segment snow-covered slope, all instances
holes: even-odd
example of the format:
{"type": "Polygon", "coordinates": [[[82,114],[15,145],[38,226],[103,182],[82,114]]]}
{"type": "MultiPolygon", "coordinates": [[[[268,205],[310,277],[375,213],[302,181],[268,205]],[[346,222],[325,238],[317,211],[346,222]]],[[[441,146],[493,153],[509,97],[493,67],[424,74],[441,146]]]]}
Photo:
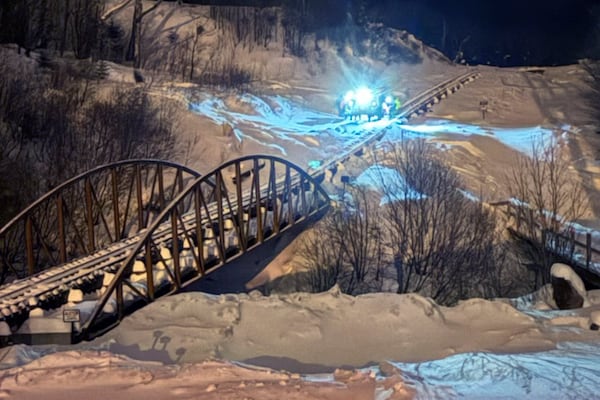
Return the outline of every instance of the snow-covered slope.
{"type": "MultiPolygon", "coordinates": [[[[17,346],[3,350],[0,395],[11,398],[63,398],[66,392],[88,398],[171,398],[351,399],[450,398],[595,398],[600,384],[598,331],[590,330],[590,318],[600,312],[600,294],[588,292],[589,308],[567,311],[555,311],[547,288],[519,299],[490,301],[474,298],[449,309],[417,295],[375,294],[351,298],[336,292],[265,297],[259,294],[212,296],[201,294],[185,294],[162,299],[125,319],[117,329],[91,343],[65,348],[17,346]],[[323,372],[339,366],[356,367],[376,365],[359,374],[338,372],[335,386],[331,374],[309,376],[232,366],[229,361],[240,361],[298,372],[323,372]]],[[[418,50],[422,62],[406,63],[392,57],[355,57],[324,42],[302,59],[291,57],[276,45],[251,52],[241,47],[218,47],[220,35],[202,7],[181,6],[168,2],[151,15],[145,33],[154,39],[145,46],[150,64],[174,29],[181,37],[201,23],[204,27],[199,62],[209,60],[216,48],[241,65],[248,66],[261,78],[246,91],[222,90],[167,80],[166,76],[148,71],[154,93],[181,101],[179,144],[186,149],[182,162],[205,171],[241,154],[264,153],[283,155],[302,166],[338,153],[345,145],[371,130],[386,129],[386,141],[418,135],[438,144],[471,191],[495,200],[504,199],[500,182],[517,152],[526,152],[536,135],[558,136],[571,152],[574,178],[584,181],[593,206],[584,224],[599,227],[600,156],[598,136],[582,97],[587,89],[584,72],[577,66],[528,70],[480,67],[481,78],[432,108],[431,113],[405,124],[399,121],[347,122],[334,115],[336,95],[360,82],[385,86],[404,100],[469,68],[451,64],[404,32],[380,31],[388,44],[403,41],[418,50]],[[233,127],[235,136],[223,136],[225,122],[233,127]],[[484,119],[480,107],[482,99],[490,104],[484,119]]],[[[293,256],[287,255],[272,264],[256,284],[293,270],[293,256]]],[[[109,84],[132,84],[132,70],[112,64],[109,84]]],[[[117,17],[126,24],[132,17],[127,9],[117,17]]]]}
{"type": "MultiPolygon", "coordinates": [[[[265,398],[310,398],[307,385],[325,399],[349,398],[373,399],[378,392],[381,399],[417,398],[474,398],[531,399],[592,398],[600,384],[598,331],[590,330],[590,314],[600,309],[600,292],[589,292],[591,307],[579,310],[555,311],[547,287],[536,296],[518,300],[520,311],[504,300],[471,299],[451,308],[439,306],[432,301],[417,295],[373,294],[353,297],[341,294],[335,288],[325,293],[265,297],[257,293],[215,296],[198,293],[189,293],[163,298],[126,319],[119,327],[94,341],[69,348],[34,348],[19,346],[3,350],[0,390],[14,398],[35,398],[45,392],[44,399],[58,399],[65,387],[86,395],[114,393],[115,398],[137,397],[160,398],[165,395],[204,396],[208,398],[239,398],[245,396],[265,398]],[[333,371],[340,366],[349,371],[363,366],[362,373],[337,385],[342,394],[332,394],[330,385],[313,386],[305,381],[334,382],[333,371]],[[237,361],[289,372],[273,372],[234,367],[227,363],[206,361],[215,359],[237,361]]],[[[337,377],[353,374],[337,372],[337,377]]]]}

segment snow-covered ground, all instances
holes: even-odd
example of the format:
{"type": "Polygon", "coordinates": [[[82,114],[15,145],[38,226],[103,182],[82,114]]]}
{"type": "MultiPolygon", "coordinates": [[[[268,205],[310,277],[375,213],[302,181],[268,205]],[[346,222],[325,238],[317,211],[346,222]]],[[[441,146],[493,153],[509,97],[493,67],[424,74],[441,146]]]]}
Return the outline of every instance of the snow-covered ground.
{"type": "Polygon", "coordinates": [[[600,311],[600,291],[588,292],[591,307],[567,311],[556,311],[550,288],[546,287],[538,293],[511,301],[472,299],[453,307],[443,307],[418,295],[372,294],[355,297],[342,294],[335,288],[326,293],[314,294],[299,293],[282,296],[263,296],[259,293],[217,296],[198,293],[187,293],[160,299],[124,320],[119,327],[92,342],[70,347],[39,347],[17,346],[2,350],[0,391],[5,397],[19,399],[61,399],[65,390],[92,398],[110,395],[114,398],[248,398],[392,399],[416,397],[426,399],[470,398],[523,399],[595,398],[600,384],[600,344],[599,331],[590,330],[592,313],[600,311]],[[339,381],[340,376],[351,375],[354,370],[355,378],[339,381]],[[248,365],[266,367],[270,370],[257,369],[248,365]]]}
{"type": "MultiPolygon", "coordinates": [[[[211,296],[195,292],[161,299],[125,319],[119,327],[93,342],[70,347],[41,347],[17,346],[1,349],[0,398],[61,400],[65,394],[84,398],[320,399],[489,398],[532,399],[597,398],[600,387],[600,333],[589,328],[600,310],[600,292],[588,292],[589,307],[568,311],[556,311],[548,288],[520,299],[489,301],[475,298],[448,309],[418,295],[372,294],[353,298],[336,292],[264,297],[260,294],[211,296]]],[[[481,77],[433,107],[430,113],[406,123],[386,120],[360,123],[341,120],[335,113],[335,97],[360,80],[376,79],[405,100],[466,70],[425,54],[423,64],[387,64],[382,61],[340,59],[326,43],[320,43],[320,53],[301,60],[284,55],[280,47],[261,49],[262,54],[235,53],[238,63],[259,66],[263,83],[246,93],[155,81],[154,92],[183,100],[180,115],[181,161],[203,172],[244,154],[264,153],[281,155],[303,167],[327,160],[370,132],[386,130],[385,142],[419,136],[436,143],[465,181],[467,191],[490,200],[507,200],[501,184],[517,153],[530,151],[532,140],[541,135],[558,138],[571,155],[573,176],[584,184],[592,206],[580,229],[600,228],[600,140],[583,99],[586,88],[585,74],[579,66],[527,69],[505,69],[478,67],[481,77]],[[479,102],[488,101],[484,119],[479,102]],[[228,134],[227,123],[235,134],[228,134]]],[[[201,9],[168,3],[147,18],[166,35],[173,29],[194,29],[199,17],[206,31],[203,56],[219,36],[201,9]]],[[[268,267],[261,279],[271,279],[293,269],[291,255],[285,254],[268,267]]],[[[110,80],[131,84],[131,70],[112,65],[110,80]]],[[[131,16],[125,10],[121,17],[128,22],[131,16]]]]}

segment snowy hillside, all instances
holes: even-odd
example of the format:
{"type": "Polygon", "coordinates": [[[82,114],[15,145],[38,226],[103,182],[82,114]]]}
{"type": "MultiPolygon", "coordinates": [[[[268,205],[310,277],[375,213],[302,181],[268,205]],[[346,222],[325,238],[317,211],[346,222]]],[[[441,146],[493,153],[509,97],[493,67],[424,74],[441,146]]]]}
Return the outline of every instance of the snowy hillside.
{"type": "MultiPolygon", "coordinates": [[[[600,292],[587,292],[588,307],[567,311],[558,311],[549,286],[519,299],[471,299],[447,308],[416,294],[381,293],[352,297],[333,289],[325,293],[263,296],[257,290],[248,294],[214,296],[200,293],[187,293],[161,299],[126,318],[119,327],[92,342],[71,346],[15,346],[1,349],[0,398],[63,400],[65,392],[81,398],[281,399],[533,399],[596,398],[600,387],[600,335],[590,327],[600,322],[600,292]]],[[[567,151],[572,179],[583,182],[591,207],[580,221],[581,229],[600,229],[600,134],[583,99],[589,88],[585,71],[578,65],[553,68],[511,69],[454,65],[408,33],[371,27],[382,41],[372,44],[379,57],[354,57],[351,48],[339,49],[327,42],[314,42],[305,59],[289,56],[276,38],[263,48],[248,49],[221,32],[205,7],[181,6],[169,1],[150,14],[145,28],[145,84],[154,95],[175,99],[179,105],[178,160],[204,173],[240,155],[262,153],[283,156],[305,168],[331,158],[369,132],[385,131],[380,146],[417,136],[435,144],[465,181],[465,192],[491,202],[508,199],[502,183],[517,154],[528,154],[537,137],[556,138],[567,151]],[[336,115],[335,100],[344,91],[362,84],[383,87],[404,101],[431,87],[471,69],[477,69],[481,77],[434,106],[430,112],[410,120],[347,121],[336,115]],[[149,67],[171,56],[168,38],[189,36],[200,23],[204,29],[198,43],[198,65],[210,66],[216,59],[248,68],[257,79],[242,90],[217,88],[182,81],[149,67]],[[398,45],[415,56],[409,63],[395,56],[398,45]],[[488,103],[485,116],[481,111],[481,101],[488,103]]],[[[249,284],[251,288],[298,270],[294,243],[249,284]]],[[[135,85],[131,68],[110,64],[110,73],[103,85],[135,85]]],[[[127,8],[113,18],[124,24],[131,20],[131,9],[127,8]]],[[[370,182],[365,170],[346,171],[370,182]]]]}
{"type": "MultiPolygon", "coordinates": [[[[372,41],[365,44],[369,50],[367,55],[356,57],[350,47],[340,48],[326,41],[305,40],[306,58],[297,58],[285,53],[280,30],[265,47],[250,47],[228,36],[227,26],[221,28],[210,17],[208,7],[179,6],[175,3],[164,3],[146,18],[145,62],[149,66],[173,56],[169,37],[186,38],[201,24],[196,63],[199,73],[215,63],[232,63],[254,73],[255,79],[244,93],[231,89],[213,90],[204,86],[174,82],[169,74],[148,69],[144,72],[156,94],[173,96],[186,102],[191,113],[183,112],[180,119],[180,141],[187,150],[181,161],[206,172],[227,160],[246,154],[264,153],[282,155],[304,167],[311,161],[326,158],[348,144],[353,137],[374,129],[386,129],[391,139],[406,131],[420,133],[446,150],[451,163],[463,176],[472,192],[479,193],[484,186],[486,200],[502,200],[506,198],[500,187],[504,172],[513,162],[515,151],[529,151],[532,138],[550,134],[562,139],[571,153],[574,171],[589,188],[592,204],[600,204],[596,193],[600,185],[597,179],[600,137],[585,100],[590,87],[586,73],[579,65],[550,68],[521,68],[505,69],[478,66],[469,67],[450,64],[440,53],[423,45],[418,39],[408,33],[375,26],[370,27],[372,41]],[[404,101],[441,82],[470,69],[478,69],[481,77],[432,109],[426,118],[413,120],[405,127],[393,121],[389,126],[349,123],[337,117],[336,98],[348,90],[362,85],[385,89],[404,101]],[[233,126],[235,137],[223,137],[223,123],[233,126]],[[486,116],[482,115],[479,104],[487,101],[486,116]],[[412,54],[403,59],[397,54],[412,54]]],[[[132,81],[132,71],[115,65],[109,78],[113,82],[132,81]]],[[[114,17],[127,27],[131,11],[128,7],[114,17]]],[[[595,217],[589,217],[589,223],[596,227],[595,217]]]]}

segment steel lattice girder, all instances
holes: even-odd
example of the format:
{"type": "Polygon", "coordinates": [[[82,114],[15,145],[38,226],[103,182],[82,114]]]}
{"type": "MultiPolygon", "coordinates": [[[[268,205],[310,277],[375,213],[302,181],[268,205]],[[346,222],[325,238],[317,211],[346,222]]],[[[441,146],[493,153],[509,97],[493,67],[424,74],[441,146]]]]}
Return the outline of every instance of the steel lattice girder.
{"type": "Polygon", "coordinates": [[[321,215],[329,208],[330,202],[328,195],[314,179],[300,168],[281,158],[270,156],[248,156],[228,162],[197,180],[170,203],[150,226],[119,267],[91,315],[82,326],[81,336],[90,338],[115,325],[127,314],[163,295],[174,293],[295,225],[316,215],[321,215]]]}
{"type": "Polygon", "coordinates": [[[192,181],[199,177],[199,173],[185,166],[165,161],[144,159],[122,161],[98,167],[73,178],[60,185],[36,201],[14,218],[0,230],[0,284],[7,279],[17,279],[33,275],[47,269],[85,256],[136,234],[150,224],[152,216],[158,213],[192,181]]]}

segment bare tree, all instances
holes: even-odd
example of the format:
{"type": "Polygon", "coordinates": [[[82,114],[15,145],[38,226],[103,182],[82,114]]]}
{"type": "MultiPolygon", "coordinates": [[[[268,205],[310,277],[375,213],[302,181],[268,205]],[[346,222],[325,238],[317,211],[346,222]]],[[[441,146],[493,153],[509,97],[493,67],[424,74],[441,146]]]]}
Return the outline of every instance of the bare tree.
{"type": "Polygon", "coordinates": [[[336,251],[332,247],[329,236],[330,232],[328,228],[328,217],[316,225],[313,231],[303,239],[301,251],[305,259],[305,266],[307,271],[305,275],[306,283],[309,291],[316,292],[321,292],[326,291],[343,280],[345,269],[342,251],[336,251]]]}
{"type": "Polygon", "coordinates": [[[348,202],[343,202],[336,208],[317,226],[315,235],[311,235],[303,244],[302,254],[307,261],[309,283],[317,290],[327,290],[335,283],[339,284],[342,291],[346,293],[355,294],[381,290],[383,275],[382,271],[385,267],[383,232],[380,227],[377,209],[365,188],[359,187],[353,187],[349,189],[352,200],[348,202]]]}
{"type": "Polygon", "coordinates": [[[381,174],[381,187],[388,201],[383,210],[384,220],[388,229],[390,251],[394,256],[394,266],[397,273],[398,293],[417,292],[430,297],[443,304],[451,304],[460,299],[481,294],[482,288],[489,284],[490,270],[501,267],[496,264],[495,253],[496,243],[494,215],[479,203],[466,198],[461,191],[461,182],[457,174],[438,157],[433,147],[422,140],[404,140],[398,145],[393,145],[382,163],[397,174],[395,179],[386,178],[381,174]]]}
{"type": "MultiPolygon", "coordinates": [[[[579,62],[587,73],[589,78],[589,89],[586,94],[585,98],[592,113],[592,117],[598,125],[600,122],[600,60],[592,60],[586,59],[579,62]]],[[[598,50],[600,53],[600,21],[597,28],[598,42],[598,50]]],[[[600,14],[600,6],[598,6],[596,11],[600,14]]],[[[600,129],[596,132],[600,134],[600,129]]]]}
{"type": "Polygon", "coordinates": [[[40,49],[50,52],[57,52],[62,56],[66,50],[71,49],[78,58],[87,58],[91,56],[98,43],[99,12],[101,7],[101,0],[69,0],[37,1],[26,0],[17,2],[3,2],[0,6],[0,41],[7,41],[16,43],[25,48],[27,53],[35,49],[40,49]]]}
{"type": "Polygon", "coordinates": [[[117,90],[108,96],[96,97],[93,88],[97,83],[94,78],[84,79],[79,76],[71,76],[57,81],[52,76],[56,71],[27,68],[18,68],[0,61],[0,177],[0,200],[3,204],[10,199],[11,209],[5,208],[0,216],[3,221],[40,195],[71,177],[99,165],[123,159],[138,158],[150,158],[169,159],[173,157],[175,121],[175,105],[167,100],[154,99],[141,87],[117,90]],[[12,182],[22,182],[17,189],[12,182]]]}
{"type": "Polygon", "coordinates": [[[66,4],[71,8],[64,14],[68,20],[63,24],[71,30],[67,33],[71,39],[72,45],[72,49],[78,58],[87,58],[91,56],[98,44],[98,36],[100,24],[99,17],[100,16],[101,4],[98,0],[75,0],[71,3],[66,4]]]}
{"type": "Polygon", "coordinates": [[[515,165],[507,179],[508,191],[513,200],[519,232],[523,233],[530,243],[528,256],[537,268],[536,287],[549,282],[549,269],[556,255],[565,252],[560,247],[564,246],[557,235],[566,233],[571,228],[571,223],[582,217],[588,208],[588,203],[582,184],[570,173],[570,163],[563,147],[555,138],[545,138],[541,136],[533,141],[530,155],[520,154],[516,157],[515,165]]]}
{"type": "Polygon", "coordinates": [[[144,17],[156,9],[162,2],[162,0],[157,0],[152,6],[145,10],[143,8],[143,4],[142,0],[125,0],[123,2],[119,3],[102,14],[101,20],[105,21],[113,15],[126,7],[133,1],[134,1],[134,10],[131,28],[131,34],[126,57],[126,60],[133,61],[135,68],[141,68],[141,45],[143,21],[144,17]]]}
{"type": "Polygon", "coordinates": [[[192,41],[192,45],[190,57],[190,73],[189,80],[192,81],[194,80],[195,62],[196,51],[198,42],[200,36],[204,31],[204,29],[202,25],[198,24],[195,30],[195,34],[192,41]]]}
{"type": "Polygon", "coordinates": [[[307,261],[309,283],[317,290],[326,290],[336,282],[344,292],[353,294],[390,289],[390,279],[396,279],[397,293],[416,292],[434,299],[441,304],[454,304],[458,300],[475,296],[502,296],[509,292],[513,273],[507,269],[501,232],[496,226],[495,211],[463,195],[460,177],[443,160],[432,146],[421,140],[404,140],[397,144],[391,144],[378,164],[370,168],[371,181],[376,182],[377,191],[368,191],[366,187],[351,185],[350,190],[352,201],[342,203],[317,225],[315,234],[305,240],[302,254],[307,261]]]}

